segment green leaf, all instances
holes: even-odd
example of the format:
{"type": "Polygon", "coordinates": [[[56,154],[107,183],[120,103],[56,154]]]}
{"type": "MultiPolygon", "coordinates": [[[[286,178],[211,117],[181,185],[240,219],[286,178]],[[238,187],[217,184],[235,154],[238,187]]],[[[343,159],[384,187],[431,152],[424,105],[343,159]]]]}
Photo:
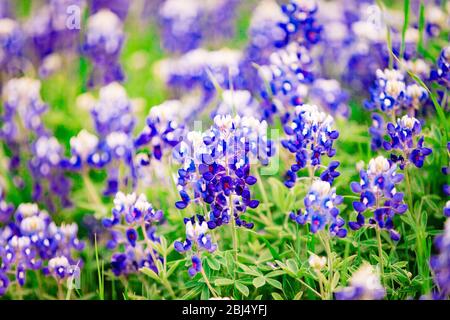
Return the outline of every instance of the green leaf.
{"type": "Polygon", "coordinates": [[[220,270],[220,266],[219,262],[215,259],[213,258],[215,257],[208,257],[207,259],[207,263],[210,268],[217,271],[220,270]]]}
{"type": "Polygon", "coordinates": [[[148,276],[157,281],[160,281],[160,279],[158,275],[159,274],[157,274],[151,269],[147,267],[143,267],[145,268],[141,268],[140,271],[144,274],[148,276]]]}
{"type": "Polygon", "coordinates": [[[275,300],[284,300],[282,296],[279,294],[275,292],[274,293],[273,291],[272,296],[274,299],[275,300]]]}
{"type": "Polygon", "coordinates": [[[282,290],[282,284],[277,280],[269,278],[266,278],[266,281],[272,286],[278,289],[282,290]]]}
{"type": "Polygon", "coordinates": [[[233,284],[234,282],[234,280],[225,278],[219,278],[214,281],[214,284],[217,286],[228,286],[233,284]]]}
{"type": "Polygon", "coordinates": [[[406,33],[409,23],[409,13],[410,1],[408,0],[404,0],[404,21],[402,31],[402,40],[400,54],[400,59],[401,57],[402,59],[405,48],[405,37],[406,33]]]}
{"type": "Polygon", "coordinates": [[[258,278],[254,278],[252,282],[253,282],[253,285],[257,288],[261,287],[265,285],[266,281],[264,277],[256,277],[258,278]]]}
{"type": "Polygon", "coordinates": [[[166,278],[170,277],[171,274],[175,271],[178,266],[183,260],[177,260],[179,261],[175,261],[168,270],[166,276],[166,278]]]}
{"type": "Polygon", "coordinates": [[[249,290],[247,286],[246,286],[242,283],[238,281],[236,281],[235,284],[236,289],[242,293],[245,297],[248,297],[249,294],[249,290]]]}
{"type": "Polygon", "coordinates": [[[299,270],[297,263],[294,259],[288,259],[286,262],[287,267],[292,273],[297,274],[299,270]]]}

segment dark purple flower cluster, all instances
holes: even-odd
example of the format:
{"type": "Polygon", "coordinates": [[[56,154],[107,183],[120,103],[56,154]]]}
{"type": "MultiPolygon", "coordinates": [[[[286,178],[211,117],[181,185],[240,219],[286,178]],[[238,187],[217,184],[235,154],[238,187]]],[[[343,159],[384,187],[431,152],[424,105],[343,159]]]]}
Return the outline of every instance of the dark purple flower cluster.
{"type": "Polygon", "coordinates": [[[183,140],[174,150],[174,157],[183,163],[183,168],[178,170],[178,184],[180,191],[181,200],[175,204],[178,209],[185,209],[192,200],[198,203],[209,205],[210,209],[208,227],[213,229],[234,219],[237,226],[252,228],[253,224],[242,219],[241,215],[245,213],[248,208],[256,208],[259,204],[258,200],[252,199],[250,188],[258,180],[250,174],[251,164],[260,163],[264,165],[268,163],[269,159],[273,154],[272,142],[267,139],[267,123],[251,117],[235,117],[218,115],[214,119],[214,125],[204,133],[193,131],[187,134],[187,139],[183,140]]]}
{"type": "Polygon", "coordinates": [[[202,270],[202,264],[200,256],[201,256],[200,251],[206,251],[212,253],[217,249],[217,245],[212,242],[211,236],[207,234],[208,230],[208,225],[203,215],[197,215],[190,218],[185,218],[184,221],[186,229],[186,238],[184,242],[176,241],[174,244],[174,248],[180,253],[192,252],[192,258],[191,256],[192,265],[188,271],[189,275],[192,277],[202,270]]]}
{"type": "Polygon", "coordinates": [[[297,179],[297,172],[302,169],[308,166],[312,168],[320,166],[322,162],[321,157],[325,155],[329,157],[333,157],[336,151],[333,147],[334,140],[338,138],[339,134],[338,131],[332,129],[333,122],[333,118],[325,113],[318,110],[317,106],[304,104],[306,105],[296,106],[295,115],[291,122],[284,125],[284,130],[288,138],[281,141],[283,147],[295,155],[295,162],[287,172],[285,184],[288,188],[293,188],[297,179]]]}
{"type": "Polygon", "coordinates": [[[328,230],[331,235],[343,238],[347,235],[347,230],[344,228],[345,222],[343,218],[339,216],[339,212],[338,205],[342,204],[343,200],[342,196],[336,195],[335,187],[333,189],[328,181],[316,180],[312,184],[307,194],[304,199],[305,211],[300,210],[290,213],[290,218],[299,224],[303,225],[309,222],[311,232],[316,233],[321,230],[324,230],[328,226],[328,230]]]}
{"type": "Polygon", "coordinates": [[[111,265],[113,273],[117,276],[132,273],[138,272],[140,268],[147,267],[158,273],[157,261],[160,257],[154,248],[154,243],[159,242],[159,238],[155,234],[156,229],[155,224],[163,219],[163,211],[154,209],[143,193],[138,196],[134,193],[130,194],[125,194],[119,191],[115,197],[112,212],[112,217],[103,219],[103,224],[110,232],[111,238],[106,245],[109,250],[118,250],[111,256],[111,265]]]}
{"type": "Polygon", "coordinates": [[[4,294],[7,288],[11,283],[11,279],[10,275],[14,275],[14,280],[22,287],[25,283],[27,270],[42,270],[44,274],[52,275],[58,280],[68,277],[81,267],[81,260],[75,259],[73,256],[74,251],[81,251],[85,245],[77,238],[78,226],[75,224],[63,224],[59,227],[54,223],[49,215],[44,211],[40,210],[36,204],[21,204],[17,209],[14,216],[14,221],[4,226],[0,231],[0,295],[4,294]]]}
{"type": "Polygon", "coordinates": [[[390,141],[385,141],[383,144],[384,148],[389,151],[400,151],[399,155],[392,153],[390,158],[394,162],[399,163],[399,167],[403,169],[410,163],[414,164],[416,167],[421,168],[424,164],[425,158],[432,153],[432,149],[423,146],[424,140],[424,136],[418,137],[421,131],[421,123],[415,118],[406,115],[399,119],[398,118],[396,125],[392,123],[388,123],[387,128],[387,132],[390,137],[390,141]],[[418,138],[417,143],[415,140],[418,138]]]}
{"type": "Polygon", "coordinates": [[[98,84],[103,85],[116,81],[124,81],[124,74],[122,68],[119,62],[120,55],[125,38],[123,28],[123,23],[115,13],[107,9],[103,9],[88,18],[87,24],[87,29],[85,35],[83,49],[84,54],[90,58],[94,66],[94,69],[89,80],[89,85],[94,86],[98,84]]]}
{"type": "Polygon", "coordinates": [[[363,170],[360,171],[360,182],[352,182],[351,187],[352,191],[360,195],[360,200],[353,202],[353,207],[358,214],[356,221],[349,222],[349,227],[353,230],[358,230],[366,224],[366,219],[364,213],[368,211],[373,212],[373,216],[369,220],[369,225],[376,226],[381,229],[387,230],[394,241],[400,240],[400,234],[394,230],[394,224],[393,219],[396,214],[403,214],[408,208],[404,201],[404,194],[396,191],[395,185],[399,183],[403,180],[403,175],[396,172],[398,166],[394,163],[390,163],[385,157],[379,156],[370,160],[367,171],[363,170]]]}

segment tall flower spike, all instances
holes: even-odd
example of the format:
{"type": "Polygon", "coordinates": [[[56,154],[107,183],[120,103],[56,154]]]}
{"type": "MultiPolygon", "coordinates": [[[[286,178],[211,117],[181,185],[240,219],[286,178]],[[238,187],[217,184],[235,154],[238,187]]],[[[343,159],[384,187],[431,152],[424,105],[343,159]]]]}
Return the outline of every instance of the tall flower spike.
{"type": "Polygon", "coordinates": [[[294,42],[290,44],[285,48],[279,50],[271,54],[270,59],[270,65],[262,67],[260,71],[260,75],[269,85],[269,91],[263,90],[262,95],[264,99],[270,99],[272,103],[268,103],[269,108],[273,110],[273,113],[277,113],[283,115],[288,112],[294,107],[301,105],[307,97],[309,88],[308,85],[313,84],[314,76],[311,70],[313,61],[307,49],[294,42]]]}
{"type": "Polygon", "coordinates": [[[290,218],[301,225],[310,224],[310,229],[312,233],[316,233],[328,226],[330,234],[342,238],[347,235],[347,230],[344,228],[345,222],[339,215],[338,205],[342,204],[343,198],[337,195],[335,189],[328,182],[319,180],[313,183],[304,199],[305,211],[300,210],[290,213],[290,218]]]}
{"type": "Polygon", "coordinates": [[[414,164],[416,167],[421,168],[424,164],[425,158],[432,153],[432,149],[423,146],[424,140],[424,136],[419,137],[421,130],[421,124],[416,118],[406,115],[397,120],[396,126],[392,123],[388,123],[387,128],[387,132],[390,137],[390,142],[385,141],[383,144],[384,148],[389,151],[399,151],[400,155],[393,153],[391,155],[391,160],[399,164],[399,168],[403,169],[410,163],[414,164]]]}
{"type": "Polygon", "coordinates": [[[241,215],[245,213],[248,208],[255,208],[259,205],[259,201],[252,199],[250,187],[256,183],[256,178],[250,174],[251,165],[259,163],[265,165],[273,154],[272,142],[267,139],[267,123],[251,117],[218,116],[214,117],[214,124],[210,129],[203,133],[192,131],[174,150],[174,157],[184,165],[178,172],[178,183],[181,200],[176,203],[177,209],[184,209],[193,201],[210,207],[208,226],[213,229],[227,223],[234,218],[237,225],[252,229],[253,224],[242,219],[241,215]]]}
{"type": "Polygon", "coordinates": [[[89,80],[89,85],[94,86],[98,84],[108,84],[115,81],[120,81],[124,80],[124,76],[122,68],[119,62],[120,55],[124,41],[124,37],[123,24],[117,15],[107,9],[103,9],[88,18],[87,24],[87,28],[85,36],[83,49],[85,54],[91,59],[94,65],[94,69],[89,80]]]}
{"type": "Polygon", "coordinates": [[[155,234],[156,229],[155,224],[159,222],[163,219],[163,212],[153,208],[152,204],[148,202],[146,197],[143,193],[138,196],[134,193],[130,194],[125,194],[119,191],[115,197],[112,212],[112,217],[103,219],[103,223],[104,227],[110,230],[110,239],[107,244],[108,250],[115,250],[111,258],[111,264],[113,273],[117,276],[124,274],[134,273],[138,272],[139,268],[146,267],[150,268],[158,273],[157,260],[160,258],[154,248],[154,242],[159,242],[159,238],[155,234]]]}
{"type": "Polygon", "coordinates": [[[131,181],[134,186],[136,182],[136,170],[133,159],[134,153],[134,147],[132,139],[132,134],[135,124],[135,118],[132,112],[132,107],[131,102],[124,88],[117,81],[105,86],[100,89],[99,98],[92,111],[95,126],[100,138],[99,144],[97,150],[89,156],[88,163],[95,167],[101,168],[106,167],[108,171],[108,184],[104,193],[107,195],[113,195],[118,191],[122,183],[126,185],[131,181]],[[120,167],[124,164],[129,170],[129,172],[122,173],[120,167]]]}
{"type": "Polygon", "coordinates": [[[353,230],[357,230],[366,224],[366,219],[364,213],[368,211],[374,215],[369,220],[369,225],[376,226],[389,232],[392,239],[397,242],[400,238],[400,234],[394,230],[394,226],[393,219],[396,214],[402,214],[407,210],[407,206],[404,202],[403,193],[397,192],[395,186],[403,180],[403,175],[396,172],[398,166],[394,163],[390,163],[387,159],[381,156],[370,160],[367,171],[363,170],[360,171],[360,182],[352,182],[351,187],[352,191],[360,195],[360,200],[353,202],[353,208],[358,213],[357,220],[349,223],[349,227],[353,230]]]}
{"type": "Polygon", "coordinates": [[[338,138],[339,134],[338,131],[332,129],[333,123],[333,118],[325,113],[318,110],[317,106],[304,104],[295,108],[295,115],[292,120],[283,127],[288,139],[281,140],[282,146],[295,155],[295,162],[288,171],[286,175],[287,177],[285,184],[288,188],[292,188],[295,184],[298,171],[308,166],[315,167],[321,165],[321,156],[326,155],[329,157],[334,157],[336,151],[333,147],[334,140],[338,138]]]}
{"type": "Polygon", "coordinates": [[[354,272],[349,282],[349,286],[342,289],[336,292],[335,296],[337,300],[380,300],[384,298],[386,294],[386,290],[382,285],[378,271],[374,267],[367,263],[364,263],[358,270],[354,272]]]}
{"type": "Polygon", "coordinates": [[[65,207],[71,204],[69,197],[71,186],[70,181],[65,177],[63,167],[63,149],[55,137],[51,136],[41,135],[32,145],[32,157],[29,163],[29,166],[34,179],[33,196],[33,200],[36,201],[45,200],[51,211],[55,209],[51,195],[57,195],[61,200],[61,204],[65,207]],[[47,185],[48,190],[45,189],[47,185]]]}

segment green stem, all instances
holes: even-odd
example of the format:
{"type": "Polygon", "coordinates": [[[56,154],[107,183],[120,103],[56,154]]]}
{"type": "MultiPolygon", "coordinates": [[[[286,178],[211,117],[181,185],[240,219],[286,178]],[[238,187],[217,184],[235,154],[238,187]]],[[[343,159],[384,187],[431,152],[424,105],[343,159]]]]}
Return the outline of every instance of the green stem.
{"type": "Polygon", "coordinates": [[[219,297],[214,289],[210,283],[208,277],[207,277],[205,272],[203,268],[201,268],[201,273],[204,280],[208,288],[215,298],[217,298],[219,297]]]}
{"type": "Polygon", "coordinates": [[[327,233],[327,229],[326,231],[325,229],[320,231],[319,236],[325,249],[327,255],[328,261],[328,271],[329,271],[327,287],[328,299],[332,301],[333,295],[332,289],[333,273],[333,263],[332,252],[330,242],[331,240],[327,233]]]}
{"type": "Polygon", "coordinates": [[[378,248],[379,261],[380,265],[381,278],[383,285],[385,280],[384,275],[384,267],[382,251],[383,251],[382,247],[381,236],[381,231],[379,227],[377,225],[376,228],[376,233],[378,248]]]}

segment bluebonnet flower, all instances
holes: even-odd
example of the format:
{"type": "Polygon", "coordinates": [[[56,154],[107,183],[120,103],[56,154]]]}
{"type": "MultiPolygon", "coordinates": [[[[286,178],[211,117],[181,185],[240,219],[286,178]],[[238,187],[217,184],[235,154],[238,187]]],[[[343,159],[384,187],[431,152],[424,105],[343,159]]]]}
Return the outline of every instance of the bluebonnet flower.
{"type": "Polygon", "coordinates": [[[214,0],[206,3],[204,7],[207,11],[207,13],[205,21],[201,21],[205,24],[202,30],[205,34],[205,37],[213,42],[217,43],[220,38],[230,38],[234,35],[235,27],[234,25],[236,21],[238,4],[239,5],[241,0],[214,0]]]}
{"type": "Polygon", "coordinates": [[[374,152],[375,151],[379,149],[383,147],[384,137],[386,133],[385,130],[385,124],[383,116],[379,114],[374,112],[371,116],[372,120],[372,124],[369,128],[369,132],[371,137],[371,148],[374,152]]]}
{"type": "MultiPolygon", "coordinates": [[[[448,29],[449,22],[448,15],[440,6],[434,4],[430,4],[425,11],[425,29],[428,36],[432,38],[438,37],[443,30],[448,29]]],[[[447,7],[448,9],[448,4],[447,7]]]]}
{"type": "Polygon", "coordinates": [[[376,82],[370,90],[371,99],[364,102],[364,106],[369,110],[379,110],[389,114],[396,114],[403,106],[406,94],[406,86],[404,76],[399,70],[393,69],[386,69],[383,72],[380,68],[376,72],[376,82]]]}
{"type": "Polygon", "coordinates": [[[24,68],[23,53],[25,41],[25,36],[18,22],[10,18],[2,18],[0,21],[0,70],[10,75],[15,76],[21,74],[24,68]]]}
{"type": "Polygon", "coordinates": [[[248,33],[249,42],[244,50],[243,57],[240,63],[240,75],[241,73],[239,88],[244,88],[254,93],[260,91],[263,84],[261,79],[258,75],[258,72],[254,65],[255,64],[260,66],[268,64],[270,55],[277,49],[275,43],[285,37],[284,31],[280,28],[278,24],[284,17],[281,7],[274,0],[264,0],[259,2],[257,6],[254,10],[251,17],[248,33]]]}
{"type": "Polygon", "coordinates": [[[176,203],[177,208],[182,209],[186,208],[191,201],[203,204],[209,204],[211,209],[208,224],[209,228],[213,229],[234,219],[237,226],[252,228],[253,224],[242,219],[241,215],[245,213],[248,207],[255,208],[259,205],[259,200],[252,199],[249,187],[257,182],[255,177],[249,174],[251,165],[259,162],[264,165],[268,163],[268,159],[273,155],[272,142],[267,139],[267,123],[250,117],[218,116],[214,117],[214,124],[210,129],[203,133],[192,131],[187,136],[174,150],[174,158],[183,163],[183,167],[178,170],[178,182],[181,200],[176,203]]]}
{"type": "Polygon", "coordinates": [[[445,223],[444,233],[440,235],[435,238],[435,245],[438,250],[438,254],[430,259],[430,266],[434,273],[434,281],[438,288],[438,291],[433,292],[433,298],[437,300],[444,300],[449,298],[450,294],[450,281],[449,277],[450,267],[450,219],[447,219],[445,223]]]}
{"type": "Polygon", "coordinates": [[[56,57],[60,58],[65,57],[74,56],[78,47],[80,32],[81,15],[84,5],[84,0],[52,0],[43,5],[24,26],[29,44],[34,50],[35,54],[39,60],[40,66],[40,75],[46,77],[58,70],[49,68],[49,63],[54,62],[56,57]],[[76,8],[80,10],[80,16],[75,16],[76,12],[72,12],[70,8],[76,8]],[[58,54],[65,53],[61,55],[58,54]]]}
{"type": "Polygon", "coordinates": [[[300,46],[296,43],[291,43],[286,48],[275,51],[270,57],[270,65],[262,67],[260,71],[263,78],[269,85],[269,91],[263,90],[262,95],[264,99],[270,99],[272,103],[270,106],[272,113],[277,113],[282,115],[290,111],[290,107],[295,107],[304,103],[309,89],[308,85],[312,84],[314,77],[311,70],[313,61],[308,51],[305,47],[300,46]]]}
{"type": "Polygon", "coordinates": [[[88,157],[88,163],[96,168],[102,168],[106,167],[108,171],[108,181],[106,190],[103,192],[107,195],[115,194],[119,189],[119,185],[123,182],[126,186],[131,178],[131,183],[135,184],[136,173],[133,159],[134,155],[134,147],[132,139],[132,133],[135,123],[135,119],[132,113],[132,106],[125,90],[120,84],[114,82],[101,88],[98,101],[94,106],[92,111],[95,127],[99,136],[99,143],[96,151],[88,157]],[[120,176],[120,167],[124,165],[129,168],[129,173],[124,176],[120,176]]]}
{"type": "Polygon", "coordinates": [[[182,123],[187,116],[185,111],[189,111],[181,101],[177,100],[168,100],[160,105],[152,107],[146,120],[146,125],[145,127],[135,140],[134,144],[136,148],[140,148],[144,146],[150,145],[152,151],[152,155],[156,160],[161,160],[164,154],[171,153],[173,147],[178,144],[184,131],[184,126],[182,123]]]}
{"type": "Polygon", "coordinates": [[[48,107],[42,100],[40,93],[41,84],[39,80],[24,77],[12,79],[7,82],[3,90],[3,94],[4,112],[2,118],[2,135],[6,141],[13,143],[19,143],[23,139],[22,135],[25,135],[29,132],[40,134],[45,133],[41,117],[48,107]]]}
{"type": "Polygon", "coordinates": [[[138,196],[134,193],[130,194],[125,194],[119,191],[115,197],[112,212],[112,217],[103,219],[103,224],[110,232],[111,238],[106,245],[109,250],[118,250],[112,254],[111,265],[113,273],[117,276],[137,272],[140,268],[147,267],[158,273],[157,262],[160,258],[154,248],[154,242],[159,242],[159,238],[155,234],[156,229],[155,224],[163,219],[163,212],[153,208],[152,204],[148,202],[146,197],[143,193],[138,196]],[[142,236],[138,233],[140,228],[142,236]]]}
{"type": "MultiPolygon", "coordinates": [[[[73,169],[78,169],[87,168],[88,165],[90,165],[93,159],[92,159],[97,150],[99,146],[99,138],[95,135],[91,133],[84,129],[82,129],[78,134],[70,139],[71,155],[70,159],[63,160],[63,167],[73,169]]],[[[107,154],[108,159],[104,159],[103,161],[108,161],[109,158],[107,154]]]]}
{"type": "Polygon", "coordinates": [[[191,259],[192,263],[192,267],[189,268],[188,272],[191,277],[195,276],[202,268],[201,255],[200,251],[206,251],[212,253],[217,249],[217,245],[212,243],[211,235],[207,234],[208,230],[208,225],[205,219],[202,215],[197,215],[190,218],[185,218],[184,221],[186,229],[186,238],[184,242],[176,241],[174,244],[174,249],[181,253],[192,252],[192,256],[191,259]]]}
{"type": "Polygon", "coordinates": [[[295,155],[295,162],[288,171],[286,175],[288,179],[284,182],[287,187],[291,188],[295,185],[297,174],[299,170],[308,166],[315,168],[321,164],[321,156],[326,155],[329,157],[334,157],[336,151],[333,147],[333,142],[337,139],[339,135],[338,131],[332,129],[333,123],[333,118],[325,113],[318,110],[317,106],[304,104],[296,107],[294,116],[291,122],[284,125],[284,130],[288,138],[281,141],[282,146],[295,155]]]}
{"type": "Polygon", "coordinates": [[[179,1],[175,0],[167,0],[159,6],[159,17],[162,34],[161,38],[163,47],[170,52],[179,53],[184,53],[197,48],[205,41],[210,40],[216,43],[219,38],[232,36],[234,31],[233,23],[237,6],[240,2],[237,0],[216,0],[212,1],[192,0],[179,1]]]}
{"type": "Polygon", "coordinates": [[[109,10],[103,9],[88,18],[87,24],[87,28],[84,41],[83,50],[86,55],[90,58],[94,65],[94,69],[88,82],[92,86],[99,84],[108,84],[115,81],[120,81],[124,80],[124,76],[122,68],[118,60],[120,55],[125,38],[122,23],[118,16],[109,10]]]}
{"type": "Polygon", "coordinates": [[[132,0],[95,0],[91,1],[91,9],[93,13],[95,13],[103,9],[108,9],[114,13],[123,21],[125,20],[128,14],[129,9],[131,1],[132,0]]]}
{"type": "Polygon", "coordinates": [[[395,185],[399,183],[403,180],[403,175],[396,172],[398,166],[394,163],[390,163],[387,159],[382,156],[378,157],[370,160],[367,171],[363,170],[360,171],[360,182],[352,182],[351,187],[352,191],[360,195],[360,201],[353,201],[353,208],[358,213],[356,221],[349,222],[349,227],[353,230],[357,230],[366,224],[365,212],[369,211],[373,213],[373,217],[369,218],[369,225],[376,225],[381,229],[387,230],[394,241],[400,240],[400,234],[394,230],[394,226],[393,219],[396,214],[402,214],[407,210],[407,206],[404,202],[403,193],[397,191],[395,185]]]}
{"type": "Polygon", "coordinates": [[[196,89],[200,90],[202,97],[199,108],[204,107],[214,96],[216,89],[211,78],[211,75],[221,88],[225,89],[230,87],[230,82],[235,83],[239,73],[239,65],[242,55],[241,51],[224,48],[213,51],[209,51],[200,48],[188,52],[180,57],[162,60],[159,64],[158,73],[166,84],[172,88],[190,92],[196,89]]]}
{"type": "MultiPolygon", "coordinates": [[[[0,134],[6,143],[11,152],[9,167],[15,175],[22,164],[22,156],[24,152],[31,152],[29,142],[33,137],[47,134],[42,121],[42,117],[48,107],[42,100],[40,94],[40,90],[41,84],[39,80],[23,77],[25,78],[17,78],[9,80],[4,86],[2,98],[3,102],[3,113],[1,116],[2,123],[0,129],[0,134]]],[[[22,184],[19,176],[18,187],[22,184]]]]}
{"type": "Polygon", "coordinates": [[[307,47],[316,44],[320,39],[320,35],[323,27],[317,23],[315,15],[318,9],[318,7],[315,1],[307,0],[303,0],[290,1],[289,3],[282,5],[282,10],[285,16],[283,20],[278,23],[284,32],[284,37],[274,44],[278,47],[283,47],[292,42],[295,42],[307,47]]]}
{"type": "MultiPolygon", "coordinates": [[[[78,227],[76,224],[64,224],[59,227],[54,223],[48,213],[39,209],[36,204],[26,203],[22,203],[17,209],[14,215],[14,221],[0,229],[0,244],[2,248],[0,255],[2,274],[7,277],[8,274],[14,274],[15,281],[22,287],[26,282],[26,270],[42,270],[44,274],[48,274],[51,259],[58,257],[64,257],[69,265],[76,265],[82,267],[81,261],[74,258],[73,254],[77,251],[81,251],[84,247],[84,243],[79,240],[77,235],[78,227]]],[[[6,280],[3,277],[3,284],[8,284],[10,279],[6,280]]],[[[7,288],[4,288],[3,292],[4,294],[7,288]]]]}
{"type": "Polygon", "coordinates": [[[162,28],[162,33],[161,38],[163,47],[170,52],[177,52],[184,53],[199,47],[203,38],[201,21],[205,13],[202,9],[202,5],[200,1],[194,0],[179,1],[175,0],[166,0],[159,8],[160,23],[162,28]]]}
{"type": "Polygon", "coordinates": [[[132,112],[132,105],[125,89],[118,82],[113,82],[101,88],[99,94],[99,99],[92,109],[92,114],[96,130],[101,137],[106,137],[109,133],[120,131],[128,134],[132,132],[134,128],[135,122],[132,112]]]}
{"type": "Polygon", "coordinates": [[[316,79],[313,84],[309,92],[309,100],[310,102],[319,106],[324,110],[334,116],[340,116],[345,118],[349,118],[349,112],[348,101],[349,97],[347,92],[342,89],[340,84],[337,80],[331,79],[316,79]]]}
{"type": "Polygon", "coordinates": [[[341,196],[336,195],[335,188],[332,188],[329,182],[318,180],[313,182],[307,194],[304,199],[305,211],[299,210],[296,212],[291,212],[289,217],[296,222],[302,225],[307,223],[310,224],[310,229],[312,233],[316,233],[321,230],[324,230],[328,225],[330,234],[342,238],[347,235],[347,230],[344,228],[345,222],[339,215],[338,205],[342,204],[343,200],[341,196]]]}
{"type": "Polygon", "coordinates": [[[448,89],[450,88],[450,46],[446,46],[448,47],[443,48],[438,59],[436,69],[432,70],[430,75],[430,79],[437,82],[441,85],[448,89]]]}
{"type": "Polygon", "coordinates": [[[385,141],[383,144],[384,148],[389,151],[393,151],[397,150],[400,151],[400,155],[393,153],[391,155],[391,160],[399,163],[399,168],[404,169],[410,162],[420,169],[423,165],[426,157],[432,153],[432,149],[423,146],[424,141],[424,137],[419,135],[421,131],[421,123],[415,118],[406,115],[397,120],[396,126],[392,123],[388,123],[387,128],[387,132],[390,137],[390,141],[385,141]]]}
{"type": "Polygon", "coordinates": [[[349,281],[349,286],[342,289],[334,293],[337,300],[380,300],[384,298],[386,294],[386,290],[382,285],[378,271],[374,267],[367,263],[364,263],[358,270],[353,273],[349,281]]]}
{"type": "Polygon", "coordinates": [[[70,190],[70,181],[65,177],[62,165],[63,153],[62,147],[54,136],[50,136],[42,135],[33,143],[31,148],[32,154],[32,158],[30,159],[29,166],[34,179],[33,192],[33,200],[36,201],[44,200],[52,212],[54,211],[55,207],[52,199],[52,195],[56,195],[60,198],[61,204],[64,207],[70,206],[71,202],[69,198],[70,190]]]}

